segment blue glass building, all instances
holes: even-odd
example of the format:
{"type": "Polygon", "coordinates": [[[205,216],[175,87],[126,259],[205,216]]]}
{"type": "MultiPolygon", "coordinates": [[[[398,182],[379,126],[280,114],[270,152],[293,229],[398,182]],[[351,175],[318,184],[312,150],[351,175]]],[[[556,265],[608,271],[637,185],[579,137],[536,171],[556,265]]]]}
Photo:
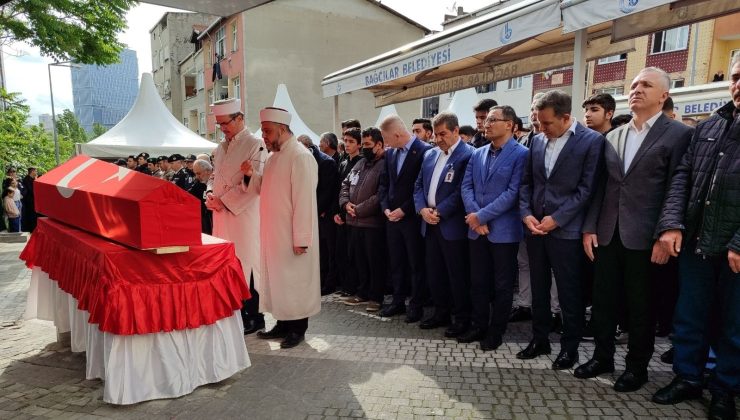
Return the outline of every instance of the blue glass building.
{"type": "Polygon", "coordinates": [[[113,127],[126,115],[134,103],[138,92],[138,62],[135,51],[126,49],[121,52],[120,63],[107,66],[85,65],[71,68],[74,112],[83,127],[87,132],[91,132],[95,122],[109,128],[113,127]]]}

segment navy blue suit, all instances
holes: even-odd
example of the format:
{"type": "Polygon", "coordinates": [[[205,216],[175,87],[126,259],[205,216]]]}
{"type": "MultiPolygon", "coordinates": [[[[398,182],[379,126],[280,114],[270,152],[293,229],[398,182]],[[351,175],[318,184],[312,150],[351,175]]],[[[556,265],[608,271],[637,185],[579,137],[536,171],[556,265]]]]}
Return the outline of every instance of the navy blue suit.
{"type": "Polygon", "coordinates": [[[491,145],[476,149],[469,162],[462,187],[462,194],[466,212],[475,213],[481,224],[485,224],[489,230],[488,236],[481,236],[471,229],[468,230],[471,267],[471,282],[472,318],[474,326],[488,332],[489,336],[499,338],[504,334],[512,305],[513,295],[513,287],[517,274],[517,255],[519,244],[523,235],[518,206],[518,193],[528,153],[527,149],[511,137],[494,155],[491,145]]]}
{"type": "Polygon", "coordinates": [[[399,208],[404,212],[405,216],[398,222],[386,222],[389,254],[390,272],[393,289],[393,305],[400,305],[404,304],[410,281],[411,290],[410,310],[421,310],[426,292],[423,274],[423,246],[420,230],[420,218],[415,212],[413,195],[416,179],[421,168],[424,153],[432,147],[414,137],[404,159],[402,167],[398,171],[398,149],[392,148],[386,151],[386,170],[381,179],[378,191],[383,213],[387,210],[392,211],[399,208]]]}
{"type": "Polygon", "coordinates": [[[582,335],[583,322],[582,271],[583,260],[582,239],[582,227],[599,178],[603,170],[603,153],[605,141],[602,135],[577,123],[575,130],[559,154],[548,178],[545,167],[545,151],[547,140],[543,134],[538,134],[532,142],[520,190],[520,215],[522,219],[530,215],[540,221],[546,216],[551,216],[557,224],[556,228],[545,235],[532,235],[529,231],[525,232],[531,272],[533,327],[534,340],[547,343],[551,325],[549,294],[551,283],[551,270],[555,277],[563,322],[563,334],[561,338],[561,349],[569,353],[576,352],[582,335]]]}
{"type": "Polygon", "coordinates": [[[421,169],[416,181],[414,195],[415,208],[417,213],[424,208],[431,208],[427,200],[430,191],[435,191],[435,208],[441,220],[437,225],[429,225],[422,218],[421,225],[421,232],[425,239],[425,259],[426,276],[433,301],[435,305],[435,316],[442,318],[454,315],[456,323],[465,324],[469,323],[470,305],[466,245],[465,236],[468,229],[464,221],[465,214],[460,190],[466,167],[474,148],[459,139],[441,173],[437,184],[432,186],[432,176],[437,163],[444,153],[438,148],[431,149],[425,153],[421,169]]]}

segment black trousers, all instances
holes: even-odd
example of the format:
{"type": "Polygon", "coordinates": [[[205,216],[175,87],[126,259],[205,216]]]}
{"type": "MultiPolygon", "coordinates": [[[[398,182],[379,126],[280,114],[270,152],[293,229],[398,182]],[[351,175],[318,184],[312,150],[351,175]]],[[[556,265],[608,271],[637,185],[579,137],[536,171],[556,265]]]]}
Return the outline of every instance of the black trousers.
{"type": "Polygon", "coordinates": [[[473,324],[477,327],[487,330],[489,336],[501,336],[505,333],[512,306],[514,283],[518,273],[518,265],[517,256],[519,248],[519,243],[491,243],[484,235],[469,241],[471,268],[471,292],[473,324]]]}
{"type": "Polygon", "coordinates": [[[678,297],[679,285],[678,259],[671,257],[666,265],[650,264],[650,276],[653,286],[652,295],[654,298],[655,321],[663,329],[672,330],[673,318],[678,297]]]}
{"type": "Polygon", "coordinates": [[[336,274],[336,279],[338,287],[343,291],[352,295],[356,294],[356,270],[355,265],[350,256],[350,234],[351,227],[345,224],[336,226],[336,247],[335,252],[336,274]]]}
{"type": "Polygon", "coordinates": [[[357,275],[357,296],[379,303],[383,303],[383,295],[386,276],[387,272],[386,268],[385,253],[385,233],[382,227],[375,228],[363,227],[351,227],[351,241],[353,249],[354,263],[357,275]]]}
{"type": "Polygon", "coordinates": [[[336,268],[334,259],[336,240],[336,225],[331,217],[327,215],[323,217],[320,217],[318,222],[319,232],[320,260],[320,276],[321,288],[331,290],[335,288],[337,284],[336,279],[336,268]]]}
{"type": "Polygon", "coordinates": [[[291,332],[303,335],[307,331],[308,325],[308,318],[303,318],[296,320],[277,320],[276,327],[280,331],[291,332]]]}
{"type": "Polygon", "coordinates": [[[259,312],[259,294],[254,286],[254,280],[253,273],[250,273],[250,279],[249,286],[250,290],[251,298],[248,300],[243,301],[243,305],[241,311],[242,319],[244,323],[251,320],[264,321],[264,314],[259,312]]]}
{"type": "Polygon", "coordinates": [[[453,315],[456,323],[467,324],[470,320],[471,305],[470,300],[470,283],[468,273],[467,242],[465,239],[459,240],[446,240],[443,236],[439,226],[426,225],[425,246],[426,276],[435,308],[435,315],[441,317],[453,315]]]}
{"type": "Polygon", "coordinates": [[[581,239],[562,239],[547,235],[528,235],[526,239],[529,256],[532,296],[533,334],[535,340],[542,342],[548,342],[552,323],[550,308],[550,291],[552,280],[550,272],[554,273],[563,324],[563,333],[561,337],[561,349],[571,353],[577,351],[582,335],[584,319],[584,310],[582,294],[582,255],[583,251],[581,239]]]}
{"type": "Polygon", "coordinates": [[[414,309],[421,309],[428,294],[427,287],[424,281],[423,262],[423,243],[420,231],[420,221],[415,215],[406,215],[400,222],[386,222],[387,240],[389,256],[389,268],[393,290],[393,304],[403,304],[410,288],[410,295],[409,308],[414,309]]]}
{"type": "Polygon", "coordinates": [[[645,373],[654,349],[654,317],[650,271],[651,250],[632,250],[624,248],[617,229],[612,240],[607,246],[601,246],[596,249],[594,293],[593,297],[592,322],[594,329],[595,348],[594,359],[605,361],[612,361],[615,353],[614,334],[618,319],[619,306],[625,306],[629,327],[628,353],[626,357],[626,370],[638,373],[645,373]],[[624,289],[624,301],[619,302],[619,288],[624,289]]]}

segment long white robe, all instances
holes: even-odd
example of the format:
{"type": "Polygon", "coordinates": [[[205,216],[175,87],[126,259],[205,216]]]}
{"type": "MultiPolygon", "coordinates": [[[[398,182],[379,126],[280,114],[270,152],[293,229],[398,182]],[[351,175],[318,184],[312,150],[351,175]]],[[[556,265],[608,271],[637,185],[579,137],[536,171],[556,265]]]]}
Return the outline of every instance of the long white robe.
{"type": "Polygon", "coordinates": [[[255,289],[259,292],[260,276],[260,242],[259,193],[262,164],[267,156],[264,141],[255,137],[246,128],[234,136],[226,149],[227,140],[223,140],[214,152],[214,171],[208,183],[208,189],[221,199],[227,209],[213,212],[213,236],[234,242],[236,255],[240,260],[248,286],[250,273],[254,275],[255,289]],[[244,184],[241,169],[241,162],[251,158],[255,173],[248,185],[244,184]]]}
{"type": "Polygon", "coordinates": [[[260,311],[269,312],[278,320],[294,320],[313,316],[320,311],[320,288],[318,222],[316,195],[316,188],[318,181],[318,166],[312,154],[293,137],[267,158],[262,179],[260,208],[261,224],[261,246],[262,280],[260,286],[260,311]],[[307,247],[307,253],[295,256],[293,247],[307,247]]]}

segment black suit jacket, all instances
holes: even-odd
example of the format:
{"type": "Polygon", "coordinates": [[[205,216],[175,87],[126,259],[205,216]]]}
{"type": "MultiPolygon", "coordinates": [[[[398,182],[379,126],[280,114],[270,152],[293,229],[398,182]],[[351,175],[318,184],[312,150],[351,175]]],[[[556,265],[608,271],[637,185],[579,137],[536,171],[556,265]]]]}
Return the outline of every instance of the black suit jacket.
{"type": "Polygon", "coordinates": [[[414,137],[409,150],[405,158],[400,172],[397,171],[398,150],[392,148],[387,151],[385,160],[386,170],[380,181],[379,190],[381,209],[384,213],[387,208],[392,211],[398,208],[402,209],[407,217],[416,214],[415,210],[413,194],[417,177],[421,169],[424,155],[427,150],[431,149],[431,146],[414,137]]]}
{"type": "Polygon", "coordinates": [[[545,150],[547,141],[543,133],[533,137],[519,192],[521,219],[531,215],[540,220],[545,216],[551,216],[559,226],[548,234],[559,239],[581,239],[583,225],[587,210],[594,195],[603,165],[602,157],[605,140],[603,136],[597,132],[577,123],[574,135],[571,136],[559,154],[549,177],[545,174],[545,150]]]}
{"type": "Polygon", "coordinates": [[[317,204],[317,210],[320,217],[332,216],[333,203],[338,200],[338,185],[337,178],[338,174],[336,161],[333,158],[322,152],[315,145],[310,148],[312,153],[318,164],[318,182],[316,190],[317,204]]]}

